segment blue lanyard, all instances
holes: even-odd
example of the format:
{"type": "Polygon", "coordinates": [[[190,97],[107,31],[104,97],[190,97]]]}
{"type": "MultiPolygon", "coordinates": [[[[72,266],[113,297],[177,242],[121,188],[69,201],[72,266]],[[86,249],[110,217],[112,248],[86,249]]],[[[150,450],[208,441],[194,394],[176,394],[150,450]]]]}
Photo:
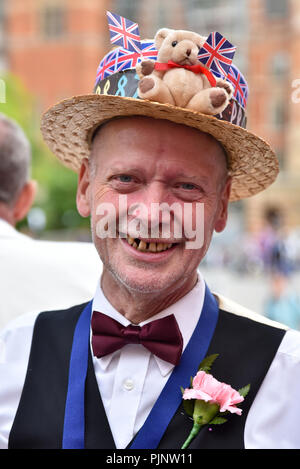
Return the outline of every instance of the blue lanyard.
{"type": "Polygon", "coordinates": [[[90,337],[90,326],[92,303],[92,299],[83,310],[77,322],[74,333],[70,361],[68,386],[65,409],[62,446],[63,449],[84,449],[85,413],[84,401],[85,395],[85,383],[87,374],[90,337]]]}
{"type": "MultiPolygon", "coordinates": [[[[190,387],[190,377],[195,375],[201,362],[206,354],[217,324],[219,307],[216,300],[206,285],[203,309],[193,334],[182,355],[179,365],[175,367],[171,375],[142,427],[131,444],[130,449],[156,449],[182,399],[181,387],[190,387]]],[[[84,449],[84,436],[85,424],[84,399],[90,341],[90,324],[92,301],[85,308],[80,316],[75,329],[70,360],[69,377],[65,411],[62,449],[84,449]]]]}

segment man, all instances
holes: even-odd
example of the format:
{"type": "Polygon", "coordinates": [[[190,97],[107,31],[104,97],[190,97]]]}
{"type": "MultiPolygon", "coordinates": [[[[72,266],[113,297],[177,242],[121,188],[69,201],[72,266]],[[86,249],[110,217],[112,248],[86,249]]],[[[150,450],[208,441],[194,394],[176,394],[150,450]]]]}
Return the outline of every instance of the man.
{"type": "Polygon", "coordinates": [[[40,311],[45,306],[52,309],[62,304],[66,306],[71,306],[76,296],[78,302],[88,300],[99,277],[99,261],[92,243],[65,243],[45,241],[37,241],[18,232],[15,227],[18,222],[25,218],[34,201],[36,192],[36,184],[30,177],[31,152],[29,143],[22,129],[12,120],[1,114],[0,119],[0,268],[0,290],[1,294],[0,315],[0,328],[24,312],[40,311]]]}
{"type": "MultiPolygon", "coordinates": [[[[92,301],[63,311],[45,312],[19,323],[18,327],[8,328],[3,340],[4,357],[0,380],[5,382],[0,395],[0,439],[2,447],[18,448],[181,449],[191,430],[192,420],[183,407],[180,387],[188,388],[203,359],[212,354],[219,354],[211,372],[216,378],[238,389],[250,383],[250,391],[241,405],[242,416],[230,415],[223,425],[206,425],[195,437],[188,448],[300,448],[296,402],[300,384],[300,337],[298,332],[286,329],[225,300],[220,296],[211,294],[198,268],[207,251],[214,231],[221,232],[226,226],[228,201],[248,196],[266,188],[274,179],[278,170],[275,158],[268,144],[238,126],[219,119],[172,106],[125,97],[117,95],[89,95],[64,100],[43,116],[42,130],[46,141],[58,157],[66,164],[79,172],[77,206],[82,217],[90,216],[94,243],[103,263],[103,273],[92,301]],[[155,203],[162,204],[159,213],[152,210],[155,203]],[[163,231],[169,223],[170,233],[163,237],[163,231]],[[18,358],[14,351],[18,343],[18,358]]],[[[135,72],[129,69],[96,83],[96,91],[108,85],[119,90],[124,76],[134,97],[135,72]]]]}

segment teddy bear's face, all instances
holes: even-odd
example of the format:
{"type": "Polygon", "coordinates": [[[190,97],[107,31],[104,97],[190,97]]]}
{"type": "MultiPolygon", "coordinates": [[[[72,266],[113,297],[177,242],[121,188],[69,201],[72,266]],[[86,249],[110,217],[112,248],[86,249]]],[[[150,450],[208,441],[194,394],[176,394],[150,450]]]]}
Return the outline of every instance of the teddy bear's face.
{"type": "Polygon", "coordinates": [[[155,38],[155,44],[158,51],[157,61],[165,63],[170,60],[181,65],[194,65],[200,62],[197,58],[199,51],[205,42],[206,38],[190,31],[178,30],[172,30],[165,28],[163,28],[156,33],[155,38]]]}

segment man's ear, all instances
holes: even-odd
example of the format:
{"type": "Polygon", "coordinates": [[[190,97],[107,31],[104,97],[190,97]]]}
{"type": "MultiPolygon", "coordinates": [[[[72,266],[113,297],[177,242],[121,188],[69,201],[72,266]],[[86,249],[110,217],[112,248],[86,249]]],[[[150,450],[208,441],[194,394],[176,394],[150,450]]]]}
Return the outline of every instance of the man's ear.
{"type": "Polygon", "coordinates": [[[90,171],[89,162],[86,158],[82,162],[78,178],[77,192],[76,197],[76,201],[77,209],[79,213],[82,217],[89,217],[91,208],[90,205],[90,171]]]}
{"type": "Polygon", "coordinates": [[[155,43],[155,46],[158,51],[161,46],[161,45],[164,40],[173,30],[167,28],[163,28],[159,30],[158,30],[156,34],[154,39],[155,43]]]}
{"type": "Polygon", "coordinates": [[[229,199],[231,190],[232,178],[228,177],[225,185],[222,191],[221,197],[220,200],[220,205],[219,214],[215,224],[215,228],[214,228],[217,233],[222,232],[225,228],[227,223],[229,199]]]}
{"type": "Polygon", "coordinates": [[[32,180],[26,183],[22,189],[13,207],[13,217],[15,224],[23,219],[24,219],[32,206],[34,202],[35,197],[37,188],[37,182],[32,180]]]}

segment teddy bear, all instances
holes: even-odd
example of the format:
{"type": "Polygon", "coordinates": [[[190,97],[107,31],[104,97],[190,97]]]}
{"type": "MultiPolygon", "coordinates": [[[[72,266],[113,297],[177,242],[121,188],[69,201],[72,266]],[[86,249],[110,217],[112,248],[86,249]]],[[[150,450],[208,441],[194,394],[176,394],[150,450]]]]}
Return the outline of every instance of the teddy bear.
{"type": "Polygon", "coordinates": [[[215,86],[212,86],[205,73],[196,73],[182,66],[188,66],[199,65],[200,63],[197,57],[200,49],[206,41],[206,37],[190,31],[163,28],[157,31],[154,40],[157,51],[158,51],[157,62],[149,59],[141,61],[136,67],[136,71],[139,77],[138,92],[139,98],[173,105],[197,111],[206,114],[215,115],[222,112],[228,105],[233,93],[233,89],[231,85],[228,81],[221,79],[216,79],[215,86]],[[178,65],[174,67],[165,66],[170,61],[178,65]],[[156,62],[164,66],[162,70],[157,68],[156,62]]]}

